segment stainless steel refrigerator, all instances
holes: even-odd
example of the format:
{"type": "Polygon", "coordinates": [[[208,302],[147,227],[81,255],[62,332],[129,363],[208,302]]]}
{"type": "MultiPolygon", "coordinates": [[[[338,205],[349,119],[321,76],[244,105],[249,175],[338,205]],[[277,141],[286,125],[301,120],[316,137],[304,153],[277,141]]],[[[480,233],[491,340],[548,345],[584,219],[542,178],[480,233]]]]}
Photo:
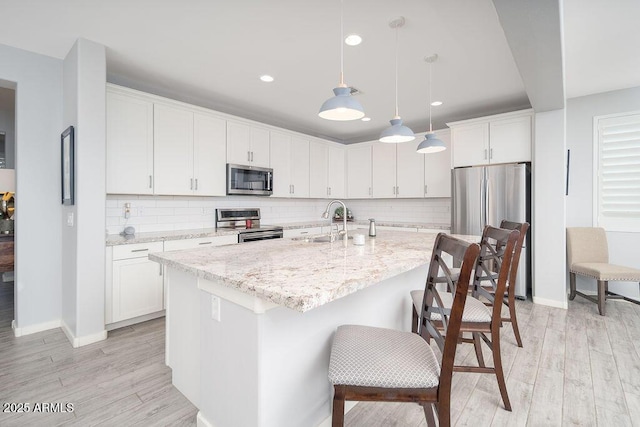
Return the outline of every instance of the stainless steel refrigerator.
{"type": "MultiPolygon", "coordinates": [[[[452,169],[452,234],[481,235],[485,225],[499,226],[504,219],[516,222],[530,222],[530,198],[531,188],[529,163],[519,163],[459,168],[452,169]]],[[[530,229],[524,242],[519,265],[515,288],[515,295],[521,298],[526,298],[528,291],[531,287],[530,236],[530,229]]]]}

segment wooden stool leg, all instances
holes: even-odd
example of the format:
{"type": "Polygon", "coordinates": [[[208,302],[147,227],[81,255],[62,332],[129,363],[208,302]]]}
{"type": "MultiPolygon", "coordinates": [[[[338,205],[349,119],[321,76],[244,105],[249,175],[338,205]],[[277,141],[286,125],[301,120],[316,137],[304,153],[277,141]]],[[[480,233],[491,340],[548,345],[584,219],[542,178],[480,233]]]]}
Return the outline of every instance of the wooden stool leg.
{"type": "Polygon", "coordinates": [[[427,422],[427,426],[430,427],[436,427],[437,425],[436,421],[435,421],[433,404],[430,403],[426,403],[422,405],[425,413],[425,417],[427,422]]]}
{"type": "Polygon", "coordinates": [[[600,281],[600,280],[596,283],[598,283],[598,304],[599,314],[603,316],[605,315],[606,290],[607,286],[607,282],[605,281],[600,281]]]}
{"type": "Polygon", "coordinates": [[[332,427],[343,427],[344,423],[344,415],[345,397],[343,389],[334,385],[333,413],[332,411],[332,427]]]}
{"type": "Polygon", "coordinates": [[[574,273],[570,273],[570,291],[569,300],[574,300],[574,299],[576,295],[576,274],[574,273]]]}
{"type": "Polygon", "coordinates": [[[491,335],[492,335],[492,349],[494,364],[495,373],[502,398],[506,410],[512,411],[509,398],[505,380],[501,361],[500,344],[500,331],[498,327],[493,327],[491,335]]]}
{"type": "Polygon", "coordinates": [[[515,305],[515,295],[512,293],[510,293],[509,297],[509,301],[508,308],[509,306],[510,319],[518,347],[523,347],[521,337],[519,331],[516,314],[515,305]]]}
{"type": "Polygon", "coordinates": [[[482,346],[480,334],[479,332],[474,332],[472,333],[473,337],[473,342],[476,355],[478,361],[478,365],[481,367],[485,367],[485,364],[482,351],[482,346]]]}
{"type": "Polygon", "coordinates": [[[417,313],[415,305],[411,305],[413,306],[412,313],[412,332],[414,333],[418,333],[418,313],[417,313]]]}

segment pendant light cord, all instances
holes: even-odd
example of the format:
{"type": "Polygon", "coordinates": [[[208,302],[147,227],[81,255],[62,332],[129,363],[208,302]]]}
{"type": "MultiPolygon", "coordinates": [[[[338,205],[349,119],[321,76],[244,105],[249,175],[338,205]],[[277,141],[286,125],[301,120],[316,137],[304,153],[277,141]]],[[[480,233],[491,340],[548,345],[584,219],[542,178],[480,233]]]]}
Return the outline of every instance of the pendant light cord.
{"type": "Polygon", "coordinates": [[[429,106],[429,132],[432,132],[432,123],[431,110],[432,104],[431,106],[432,88],[432,62],[430,62],[429,65],[429,100],[428,98],[429,106]]]}
{"type": "Polygon", "coordinates": [[[343,75],[344,74],[343,70],[344,64],[344,56],[343,49],[344,51],[343,40],[343,18],[344,0],[341,0],[340,26],[340,87],[345,87],[343,75]]]}
{"type": "Polygon", "coordinates": [[[395,31],[396,29],[395,45],[396,43],[395,56],[395,116],[399,118],[398,107],[398,26],[396,26],[395,31]]]}

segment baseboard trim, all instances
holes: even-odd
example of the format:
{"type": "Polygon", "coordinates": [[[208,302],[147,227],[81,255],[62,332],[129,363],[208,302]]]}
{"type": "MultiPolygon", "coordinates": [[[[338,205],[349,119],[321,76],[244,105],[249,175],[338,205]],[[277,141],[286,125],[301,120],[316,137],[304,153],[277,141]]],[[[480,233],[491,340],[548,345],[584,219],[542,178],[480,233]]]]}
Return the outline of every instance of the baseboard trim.
{"type": "Polygon", "coordinates": [[[19,337],[36,333],[57,328],[61,327],[61,320],[56,320],[28,326],[24,327],[17,327],[14,319],[11,324],[15,337],[19,337]]]}
{"type": "Polygon", "coordinates": [[[107,339],[107,331],[105,330],[101,331],[97,333],[80,337],[76,337],[71,331],[67,324],[63,321],[61,321],[61,328],[74,348],[76,348],[87,345],[92,344],[96,342],[102,341],[107,339]]]}
{"type": "Polygon", "coordinates": [[[540,297],[533,296],[533,303],[552,307],[564,309],[568,309],[568,303],[565,299],[565,301],[560,301],[543,298],[538,298],[540,297]]]}
{"type": "MultiPolygon", "coordinates": [[[[198,411],[196,420],[197,422],[197,427],[216,427],[211,423],[202,415],[201,411],[198,411]]],[[[321,422],[317,427],[330,427],[332,424],[332,417],[331,415],[321,422]]],[[[355,407],[358,402],[354,401],[345,401],[345,414],[349,412],[353,407],[355,407]]]]}

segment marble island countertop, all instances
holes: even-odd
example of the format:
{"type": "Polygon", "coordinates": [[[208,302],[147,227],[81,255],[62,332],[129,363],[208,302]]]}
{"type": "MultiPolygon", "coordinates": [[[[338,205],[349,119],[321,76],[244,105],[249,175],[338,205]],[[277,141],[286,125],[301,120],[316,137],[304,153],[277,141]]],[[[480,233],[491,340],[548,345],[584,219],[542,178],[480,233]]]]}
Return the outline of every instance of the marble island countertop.
{"type": "MultiPolygon", "coordinates": [[[[250,248],[243,244],[150,254],[149,259],[178,270],[192,274],[199,278],[213,281],[242,292],[300,312],[305,312],[402,273],[406,272],[429,262],[436,234],[381,230],[375,239],[366,236],[364,245],[356,247],[350,239],[345,247],[342,241],[332,243],[287,239],[268,240],[252,242],[250,248]]],[[[479,240],[479,236],[457,236],[472,242],[479,240]]]]}
{"type": "MultiPolygon", "coordinates": [[[[382,221],[376,220],[376,226],[395,227],[425,229],[448,230],[450,229],[450,224],[436,223],[401,222],[399,221],[382,221]]],[[[296,222],[288,223],[279,223],[273,224],[281,226],[286,230],[291,229],[298,229],[320,227],[329,225],[328,220],[319,220],[315,221],[296,222]]],[[[352,220],[347,221],[347,225],[368,226],[370,222],[367,220],[352,220]]],[[[337,220],[333,219],[332,223],[342,224],[342,220],[337,220]]]]}

